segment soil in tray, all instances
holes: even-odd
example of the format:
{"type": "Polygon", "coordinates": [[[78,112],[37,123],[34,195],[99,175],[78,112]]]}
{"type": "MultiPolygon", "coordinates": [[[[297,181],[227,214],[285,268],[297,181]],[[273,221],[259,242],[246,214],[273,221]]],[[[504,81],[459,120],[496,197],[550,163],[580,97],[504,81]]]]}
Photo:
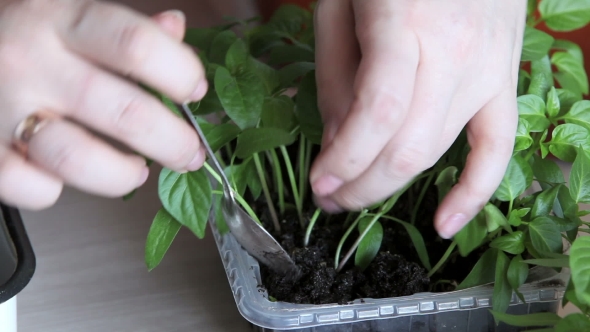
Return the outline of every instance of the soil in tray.
{"type": "MultiPolygon", "coordinates": [[[[348,303],[356,299],[406,296],[425,291],[449,291],[468,274],[480,255],[476,253],[467,258],[453,254],[444,268],[430,279],[427,275],[427,271],[421,264],[412,242],[403,227],[394,221],[382,220],[384,235],[380,251],[365,271],[358,270],[354,265],[354,254],[340,274],[336,272],[334,266],[334,257],[339,241],[346,230],[343,226],[347,214],[335,215],[329,219],[321,219],[317,222],[307,247],[303,246],[304,233],[295,214],[286,216],[281,223],[282,230],[280,235],[274,232],[267,214],[263,212],[261,218],[265,226],[289,253],[301,270],[303,276],[296,282],[284,278],[261,266],[262,288],[266,290],[270,298],[291,303],[309,304],[348,303]]],[[[436,188],[432,187],[428,192],[417,216],[415,226],[422,232],[430,257],[431,265],[436,264],[451,242],[440,238],[434,230],[432,221],[437,203],[436,188]]],[[[398,202],[397,208],[393,213],[400,219],[409,221],[408,206],[412,198],[404,194],[398,202]]],[[[342,257],[358,236],[357,230],[352,232],[342,249],[342,257]]],[[[311,216],[315,207],[310,205],[307,214],[311,216]]],[[[264,209],[263,201],[257,203],[258,208],[264,209]]]]}

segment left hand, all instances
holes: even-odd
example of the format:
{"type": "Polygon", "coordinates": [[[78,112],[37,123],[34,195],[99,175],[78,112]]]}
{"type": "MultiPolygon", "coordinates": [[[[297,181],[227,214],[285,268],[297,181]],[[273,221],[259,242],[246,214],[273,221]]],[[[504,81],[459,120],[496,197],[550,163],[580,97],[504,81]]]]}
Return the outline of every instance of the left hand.
{"type": "Polygon", "coordinates": [[[319,0],[315,14],[317,79],[319,104],[325,126],[321,152],[312,168],[310,179],[318,204],[327,211],[334,212],[344,209],[357,210],[389,197],[415,176],[432,166],[449,148],[466,124],[471,151],[459,182],[446,197],[439,207],[435,217],[435,225],[441,237],[450,238],[477,214],[493,194],[501,181],[512,153],[518,119],[516,93],[527,0],[446,0],[442,1],[412,0],[319,0]]]}

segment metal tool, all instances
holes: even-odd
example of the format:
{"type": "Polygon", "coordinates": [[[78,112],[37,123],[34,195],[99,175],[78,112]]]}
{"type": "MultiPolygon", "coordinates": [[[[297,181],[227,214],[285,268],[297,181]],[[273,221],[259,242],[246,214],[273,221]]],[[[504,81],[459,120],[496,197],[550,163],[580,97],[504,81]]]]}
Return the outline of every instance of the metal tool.
{"type": "Polygon", "coordinates": [[[221,207],[227,225],[239,244],[243,246],[246,251],[256,258],[259,262],[265,265],[277,273],[283,274],[290,277],[295,277],[299,274],[299,270],[289,255],[275,239],[260,225],[249,216],[238,204],[234,196],[234,193],[226,176],[201,129],[186,103],[179,107],[185,120],[191,124],[197,132],[207,153],[222,181],[223,191],[223,198],[221,202],[221,207]]]}

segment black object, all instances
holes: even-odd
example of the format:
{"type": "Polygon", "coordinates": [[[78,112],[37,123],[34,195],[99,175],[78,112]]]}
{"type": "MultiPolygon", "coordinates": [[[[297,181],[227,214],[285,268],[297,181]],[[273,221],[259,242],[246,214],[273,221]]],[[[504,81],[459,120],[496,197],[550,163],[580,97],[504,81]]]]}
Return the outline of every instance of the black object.
{"type": "Polygon", "coordinates": [[[27,234],[19,212],[17,209],[0,204],[0,304],[12,298],[22,291],[31,279],[35,271],[36,263],[36,258],[27,234]]]}

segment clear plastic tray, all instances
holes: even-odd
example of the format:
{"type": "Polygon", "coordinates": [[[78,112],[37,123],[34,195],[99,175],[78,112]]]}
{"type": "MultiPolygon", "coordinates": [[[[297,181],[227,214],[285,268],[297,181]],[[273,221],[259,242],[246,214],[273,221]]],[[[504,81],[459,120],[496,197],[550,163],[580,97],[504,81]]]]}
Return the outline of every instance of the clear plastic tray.
{"type": "MultiPolygon", "coordinates": [[[[500,331],[519,331],[502,324],[496,327],[490,313],[493,285],[485,285],[454,292],[442,293],[421,293],[403,297],[377,299],[363,298],[346,305],[333,304],[319,305],[308,305],[269,301],[267,293],[259,287],[261,283],[259,263],[243,249],[231,234],[220,235],[212,218],[209,223],[225,268],[238,309],[242,316],[252,324],[255,331],[279,331],[283,330],[323,332],[342,331],[412,331],[463,331],[467,332],[500,331]]],[[[552,269],[536,268],[531,270],[527,283],[520,289],[527,303],[522,303],[514,293],[508,313],[556,312],[565,291],[565,286],[569,277],[569,271],[556,272],[552,269]]]]}

